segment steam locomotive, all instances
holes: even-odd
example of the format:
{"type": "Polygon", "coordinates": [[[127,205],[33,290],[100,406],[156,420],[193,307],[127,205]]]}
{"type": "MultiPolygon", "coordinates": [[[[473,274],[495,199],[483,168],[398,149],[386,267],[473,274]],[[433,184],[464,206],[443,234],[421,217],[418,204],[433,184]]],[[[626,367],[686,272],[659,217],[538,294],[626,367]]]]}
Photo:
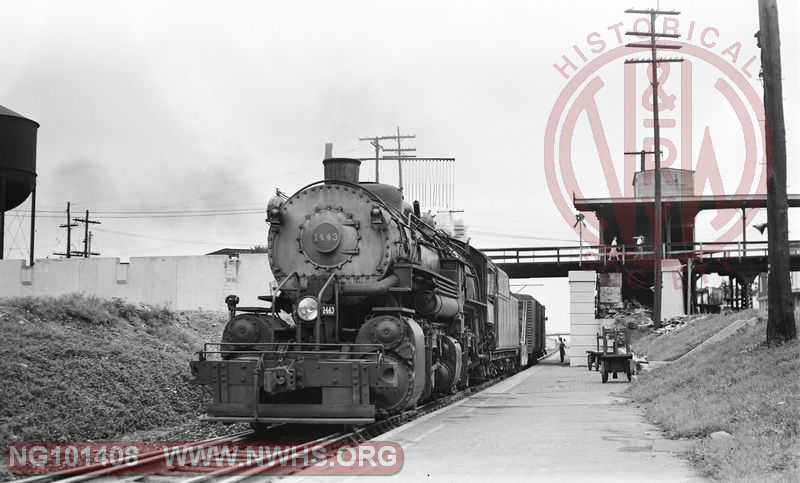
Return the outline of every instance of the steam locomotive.
{"type": "Polygon", "coordinates": [[[500,374],[509,374],[531,364],[544,353],[544,307],[531,297],[511,295],[508,276],[478,250],[436,228],[430,215],[420,213],[419,202],[405,203],[400,189],[386,184],[359,182],[360,160],[344,158],[324,159],[324,180],[310,184],[289,197],[276,196],[267,204],[268,256],[276,282],[270,295],[261,296],[267,307],[242,307],[234,294],[226,297],[230,315],[220,343],[208,343],[191,363],[192,383],[211,386],[206,421],[265,423],[286,422],[362,424],[396,413],[500,374]]]}

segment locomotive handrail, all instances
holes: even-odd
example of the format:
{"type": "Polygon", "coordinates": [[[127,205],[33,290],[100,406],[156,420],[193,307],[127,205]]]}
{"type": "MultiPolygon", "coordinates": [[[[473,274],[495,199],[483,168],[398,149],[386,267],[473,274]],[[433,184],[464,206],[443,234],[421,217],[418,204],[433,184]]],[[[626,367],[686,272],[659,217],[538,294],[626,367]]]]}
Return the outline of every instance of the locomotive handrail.
{"type": "MultiPolygon", "coordinates": [[[[213,346],[220,346],[224,345],[229,346],[257,347],[268,346],[296,346],[307,345],[306,343],[298,342],[204,342],[204,352],[206,347],[213,346]]],[[[320,347],[339,348],[356,346],[361,347],[368,347],[383,348],[383,344],[379,343],[327,343],[321,342],[320,347]]]]}
{"type": "MultiPolygon", "coordinates": [[[[346,354],[354,356],[353,358],[333,358],[330,360],[345,361],[353,360],[356,361],[366,361],[362,357],[369,356],[379,355],[379,361],[382,361],[382,352],[368,352],[363,351],[342,353],[321,351],[306,350],[304,351],[292,351],[288,352],[282,351],[258,351],[258,354],[263,355],[272,355],[276,354],[293,355],[318,355],[322,354],[327,355],[346,354]]],[[[233,354],[242,355],[253,354],[253,351],[208,351],[204,353],[210,355],[215,354],[224,355],[233,354]]]]}
{"type": "MultiPolygon", "coordinates": [[[[282,281],[274,291],[277,294],[282,288],[293,276],[297,277],[297,284],[299,289],[300,282],[299,275],[297,271],[293,271],[285,278],[283,282],[282,281]]],[[[276,309],[276,304],[274,301],[272,304],[272,316],[275,317],[277,316],[276,309]]]]}
{"type": "Polygon", "coordinates": [[[263,355],[258,360],[254,369],[253,386],[253,417],[257,419],[260,415],[258,410],[260,397],[259,385],[259,381],[263,375],[263,368],[264,360],[263,355]]]}
{"type": "MultiPolygon", "coordinates": [[[[315,351],[320,351],[321,327],[321,322],[322,312],[321,307],[318,307],[316,320],[315,323],[315,351]]],[[[318,303],[321,303],[323,293],[333,281],[337,279],[337,274],[333,273],[322,286],[317,296],[318,303]]],[[[338,330],[338,314],[339,310],[338,303],[338,293],[339,287],[336,283],[334,287],[336,302],[335,306],[336,326],[336,330],[338,330]]]]}
{"type": "Polygon", "coordinates": [[[320,349],[339,349],[330,351],[316,350],[287,350],[292,347],[301,347],[306,344],[295,342],[275,342],[253,343],[238,343],[206,342],[202,351],[198,352],[199,359],[204,360],[209,355],[215,354],[224,355],[251,355],[255,353],[262,354],[307,355],[346,355],[360,357],[378,354],[380,363],[385,345],[378,343],[364,343],[358,344],[350,343],[344,344],[338,343],[319,343],[320,349]],[[209,350],[208,347],[221,345],[253,347],[257,350],[209,350]],[[353,347],[362,349],[354,352],[353,347]],[[269,349],[271,345],[275,349],[269,349]],[[342,349],[348,349],[343,353],[342,349]]]}

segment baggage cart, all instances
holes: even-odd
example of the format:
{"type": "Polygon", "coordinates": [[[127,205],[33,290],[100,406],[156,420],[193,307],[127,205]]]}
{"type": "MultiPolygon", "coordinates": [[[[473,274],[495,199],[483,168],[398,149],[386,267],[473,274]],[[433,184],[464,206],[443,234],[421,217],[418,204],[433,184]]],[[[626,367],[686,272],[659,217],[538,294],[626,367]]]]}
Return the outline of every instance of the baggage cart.
{"type": "Polygon", "coordinates": [[[602,371],[602,382],[606,383],[608,380],[609,373],[613,374],[613,378],[617,379],[618,373],[625,373],[629,382],[632,378],[631,362],[632,364],[632,354],[629,347],[629,335],[627,329],[621,330],[604,328],[602,336],[603,344],[603,351],[601,355],[602,371]]]}

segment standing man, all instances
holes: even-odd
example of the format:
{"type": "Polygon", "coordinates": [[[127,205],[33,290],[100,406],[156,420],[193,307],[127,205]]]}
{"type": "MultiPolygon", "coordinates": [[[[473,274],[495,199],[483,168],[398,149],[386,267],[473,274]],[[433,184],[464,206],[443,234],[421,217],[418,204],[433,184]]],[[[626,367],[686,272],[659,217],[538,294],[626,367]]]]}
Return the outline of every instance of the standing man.
{"type": "Polygon", "coordinates": [[[611,248],[609,251],[609,259],[613,258],[619,260],[619,252],[617,248],[617,237],[615,236],[612,241],[611,244],[611,248]]]}
{"type": "Polygon", "coordinates": [[[559,344],[560,362],[564,364],[565,352],[565,342],[560,336],[559,339],[559,344]]]}
{"type": "Polygon", "coordinates": [[[634,237],[634,239],[636,243],[636,249],[638,253],[639,254],[635,257],[637,258],[641,258],[642,256],[644,240],[645,237],[642,235],[638,235],[634,237]]]}

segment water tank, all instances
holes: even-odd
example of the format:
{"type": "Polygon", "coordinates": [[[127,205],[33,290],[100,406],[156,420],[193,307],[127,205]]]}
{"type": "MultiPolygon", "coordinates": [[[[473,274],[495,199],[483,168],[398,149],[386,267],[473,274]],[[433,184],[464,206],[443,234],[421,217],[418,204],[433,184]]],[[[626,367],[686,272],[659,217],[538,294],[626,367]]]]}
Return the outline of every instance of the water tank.
{"type": "Polygon", "coordinates": [[[7,211],[19,206],[31,193],[36,179],[36,147],[38,123],[22,116],[0,105],[0,177],[5,178],[6,192],[0,195],[3,199],[2,208],[7,211]]]}

